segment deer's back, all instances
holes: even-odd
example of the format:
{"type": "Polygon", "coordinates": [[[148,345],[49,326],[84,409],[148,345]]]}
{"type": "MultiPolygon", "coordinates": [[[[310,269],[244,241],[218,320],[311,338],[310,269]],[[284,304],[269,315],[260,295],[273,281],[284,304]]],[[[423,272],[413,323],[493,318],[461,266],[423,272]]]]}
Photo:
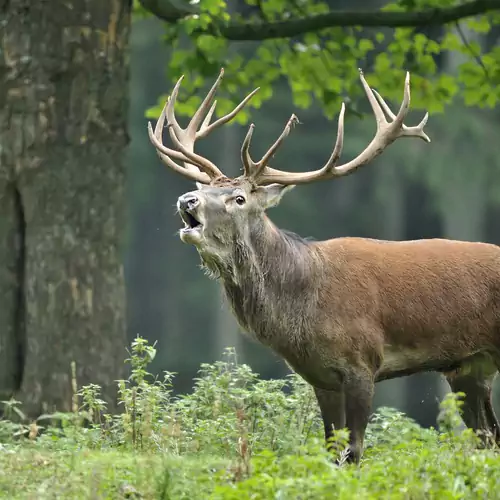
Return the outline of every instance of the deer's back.
{"type": "Polygon", "coordinates": [[[477,344],[483,345],[500,337],[497,331],[500,324],[500,248],[492,244],[454,241],[439,239],[402,242],[391,242],[358,238],[340,238],[316,244],[325,263],[325,272],[320,294],[320,310],[334,313],[345,329],[356,329],[366,325],[367,335],[370,328],[383,332],[383,342],[387,345],[417,349],[421,346],[442,351],[457,349],[459,344],[467,352],[477,351],[477,344]]]}

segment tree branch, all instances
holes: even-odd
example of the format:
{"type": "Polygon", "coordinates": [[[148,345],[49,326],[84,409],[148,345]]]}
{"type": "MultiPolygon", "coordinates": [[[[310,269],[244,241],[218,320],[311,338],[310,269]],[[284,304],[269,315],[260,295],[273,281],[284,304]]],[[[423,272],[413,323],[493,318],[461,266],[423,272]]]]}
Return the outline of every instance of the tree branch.
{"type": "MultiPolygon", "coordinates": [[[[231,22],[227,24],[215,22],[204,31],[230,40],[245,41],[257,41],[261,40],[294,37],[305,33],[318,31],[326,28],[335,27],[359,26],[368,27],[415,27],[447,24],[465,18],[495,10],[500,10],[500,0],[475,0],[451,7],[434,8],[410,12],[362,11],[332,11],[322,14],[271,22],[231,22]]],[[[188,15],[193,14],[193,6],[179,0],[139,0],[143,7],[162,20],[172,23],[188,15]]]]}
{"type": "Polygon", "coordinates": [[[189,15],[192,15],[198,12],[198,9],[189,4],[187,0],[139,0],[139,2],[144,9],[148,11],[156,17],[168,23],[174,23],[183,18],[189,15]]]}

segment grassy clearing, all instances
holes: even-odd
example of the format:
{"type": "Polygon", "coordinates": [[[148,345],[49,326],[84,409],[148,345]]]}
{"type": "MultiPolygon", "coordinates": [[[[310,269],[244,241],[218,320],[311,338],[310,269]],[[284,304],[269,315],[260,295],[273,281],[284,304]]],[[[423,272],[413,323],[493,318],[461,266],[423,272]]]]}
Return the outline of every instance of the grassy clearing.
{"type": "Polygon", "coordinates": [[[229,463],[219,458],[184,457],[113,450],[83,450],[73,451],[53,449],[49,450],[34,446],[4,447],[0,455],[0,494],[2,498],[17,499],[97,499],[145,498],[156,499],[179,498],[207,498],[213,490],[214,473],[223,470],[229,463]]]}
{"type": "MultiPolygon", "coordinates": [[[[500,498],[500,456],[495,449],[477,449],[478,441],[471,431],[458,432],[460,395],[450,395],[441,405],[440,430],[423,429],[399,412],[385,408],[374,416],[367,432],[366,449],[361,467],[334,464],[324,449],[321,423],[312,391],[299,377],[291,376],[285,380],[262,381],[247,366],[238,364],[233,351],[228,351],[224,360],[211,365],[202,365],[193,394],[175,398],[170,392],[173,374],[167,373],[162,380],[153,380],[146,371],[156,351],[141,338],[132,344],[131,357],[132,373],[130,379],[118,382],[123,411],[120,415],[107,415],[97,386],[83,387],[78,394],[78,402],[73,413],[42,416],[37,422],[16,423],[7,419],[0,422],[0,497],[12,499],[111,499],[134,498],[157,499],[347,499],[423,499],[500,498]]],[[[333,438],[338,458],[344,457],[347,434],[340,429],[333,438]]],[[[15,401],[4,402],[8,413],[22,417],[22,410],[15,401]]]]}

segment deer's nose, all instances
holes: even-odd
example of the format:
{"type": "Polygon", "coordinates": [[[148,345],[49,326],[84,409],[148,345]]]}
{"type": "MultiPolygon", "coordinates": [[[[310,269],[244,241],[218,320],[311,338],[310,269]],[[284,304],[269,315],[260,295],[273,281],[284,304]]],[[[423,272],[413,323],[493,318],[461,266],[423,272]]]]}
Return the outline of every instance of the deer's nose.
{"type": "Polygon", "coordinates": [[[179,197],[177,203],[179,211],[180,210],[191,210],[195,208],[199,203],[199,201],[198,197],[191,193],[187,193],[179,197]]]}

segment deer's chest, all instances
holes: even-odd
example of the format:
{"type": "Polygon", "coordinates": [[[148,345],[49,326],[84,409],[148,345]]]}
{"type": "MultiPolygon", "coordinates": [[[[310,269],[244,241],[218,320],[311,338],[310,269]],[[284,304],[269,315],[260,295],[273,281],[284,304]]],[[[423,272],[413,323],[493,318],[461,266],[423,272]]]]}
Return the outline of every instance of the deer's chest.
{"type": "MultiPolygon", "coordinates": [[[[295,300],[291,297],[287,297],[281,302],[275,302],[265,297],[255,297],[238,288],[233,290],[226,291],[229,302],[242,329],[254,339],[270,348],[285,360],[289,367],[304,378],[308,382],[317,387],[330,389],[338,384],[338,375],[339,371],[326,353],[324,346],[313,341],[314,335],[314,316],[311,312],[310,305],[304,300],[295,300]]],[[[342,371],[342,361],[338,368],[342,371]]]]}
{"type": "Polygon", "coordinates": [[[244,331],[259,342],[279,352],[282,356],[286,357],[285,353],[289,351],[301,350],[300,341],[306,335],[305,326],[301,320],[301,316],[296,309],[293,299],[274,296],[265,290],[248,289],[232,285],[226,285],[225,290],[228,301],[238,322],[244,331]]]}

